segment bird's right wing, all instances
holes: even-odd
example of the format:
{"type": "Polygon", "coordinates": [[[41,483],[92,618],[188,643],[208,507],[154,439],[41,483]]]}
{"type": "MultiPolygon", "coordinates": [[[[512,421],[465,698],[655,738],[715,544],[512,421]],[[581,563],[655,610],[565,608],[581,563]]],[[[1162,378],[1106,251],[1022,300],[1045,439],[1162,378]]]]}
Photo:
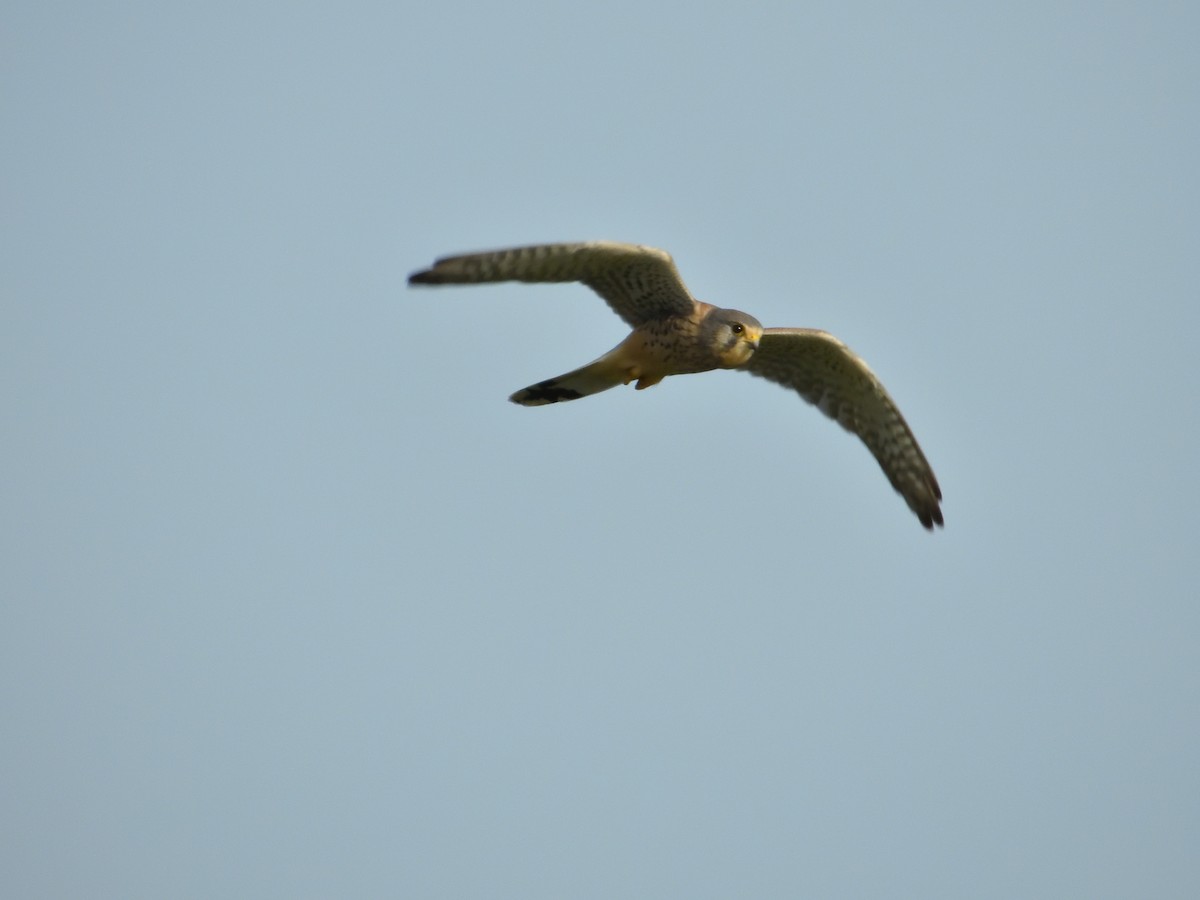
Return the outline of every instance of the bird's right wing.
{"type": "Polygon", "coordinates": [[[878,461],[889,481],[928,530],[944,522],[939,503],[942,496],[937,480],[916,439],[894,402],[866,363],[837,338],[823,331],[813,329],[765,328],[757,351],[741,369],[791,388],[847,430],[859,436],[878,461]]]}
{"type": "Polygon", "coordinates": [[[594,242],[546,244],[446,257],[437,260],[431,268],[410,274],[409,284],[464,284],[509,281],[530,282],[581,282],[598,293],[624,321],[633,327],[658,319],[692,314],[695,302],[682,280],[670,255],[664,251],[646,246],[605,241],[594,242]]]}

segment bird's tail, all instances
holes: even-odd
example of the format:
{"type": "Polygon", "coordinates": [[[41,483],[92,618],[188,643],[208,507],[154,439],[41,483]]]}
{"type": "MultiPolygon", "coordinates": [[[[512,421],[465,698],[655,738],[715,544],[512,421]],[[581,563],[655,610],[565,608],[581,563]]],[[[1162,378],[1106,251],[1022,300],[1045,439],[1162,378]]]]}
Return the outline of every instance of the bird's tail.
{"type": "Polygon", "coordinates": [[[573,400],[601,392],[622,384],[628,383],[629,379],[619,365],[612,358],[612,353],[605,356],[583,367],[557,377],[545,380],[516,392],[509,398],[512,402],[526,406],[535,406],[573,400]]]}

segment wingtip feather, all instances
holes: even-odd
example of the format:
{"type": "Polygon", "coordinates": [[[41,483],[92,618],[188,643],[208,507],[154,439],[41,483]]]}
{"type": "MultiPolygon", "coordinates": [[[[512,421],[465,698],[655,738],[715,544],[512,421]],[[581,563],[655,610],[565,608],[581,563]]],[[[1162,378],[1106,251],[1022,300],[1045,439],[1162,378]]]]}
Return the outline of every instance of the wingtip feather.
{"type": "Polygon", "coordinates": [[[928,508],[916,512],[917,515],[923,527],[931,532],[935,530],[935,525],[938,527],[944,527],[944,517],[940,507],[935,504],[928,508]]]}

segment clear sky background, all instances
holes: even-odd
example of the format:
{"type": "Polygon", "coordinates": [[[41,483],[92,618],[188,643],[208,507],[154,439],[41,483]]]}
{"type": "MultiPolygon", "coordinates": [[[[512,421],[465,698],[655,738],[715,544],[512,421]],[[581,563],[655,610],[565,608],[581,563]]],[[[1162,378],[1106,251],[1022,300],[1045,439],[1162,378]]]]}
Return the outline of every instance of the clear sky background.
{"type": "Polygon", "coordinates": [[[1197,339],[1200,321],[1200,8],[1193,3],[515,3],[8,3],[1,28],[0,308],[0,894],[6,897],[659,897],[1180,898],[1200,896],[1200,507],[1197,339]],[[405,275],[450,252],[595,237],[666,247],[696,295],[778,325],[824,327],[849,342],[882,377],[923,444],[945,491],[946,530],[926,534],[861,445],[791,393],[740,373],[709,373],[536,410],[506,403],[509,392],[593,359],[625,335],[621,321],[578,285],[406,289],[405,275]]]}

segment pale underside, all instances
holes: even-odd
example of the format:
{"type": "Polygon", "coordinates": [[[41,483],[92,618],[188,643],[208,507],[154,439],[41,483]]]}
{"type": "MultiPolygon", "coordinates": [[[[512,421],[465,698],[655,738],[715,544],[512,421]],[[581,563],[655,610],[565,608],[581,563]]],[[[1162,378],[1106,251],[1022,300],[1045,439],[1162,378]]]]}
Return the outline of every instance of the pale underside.
{"type": "Polygon", "coordinates": [[[637,381],[639,389],[668,376],[721,368],[737,368],[788,387],[864,441],[893,485],[927,529],[942,524],[941,492],[933,472],[905,420],[883,386],[865,362],[834,336],[816,329],[763,328],[751,317],[697,301],[686,288],[669,254],[656,248],[612,242],[590,242],[539,245],[441,258],[431,268],[410,275],[410,284],[463,284],[508,281],[537,282],[582,282],[600,295],[634,332],[613,351],[577,371],[532,386],[512,396],[515,401],[529,406],[574,399],[622,383],[637,381]],[[709,317],[731,316],[730,322],[745,322],[746,340],[757,339],[743,354],[720,356],[713,347],[702,345],[711,329],[709,317]]]}

